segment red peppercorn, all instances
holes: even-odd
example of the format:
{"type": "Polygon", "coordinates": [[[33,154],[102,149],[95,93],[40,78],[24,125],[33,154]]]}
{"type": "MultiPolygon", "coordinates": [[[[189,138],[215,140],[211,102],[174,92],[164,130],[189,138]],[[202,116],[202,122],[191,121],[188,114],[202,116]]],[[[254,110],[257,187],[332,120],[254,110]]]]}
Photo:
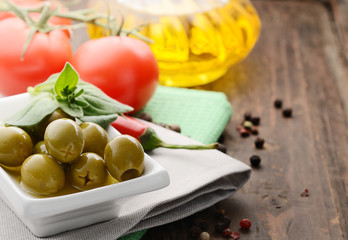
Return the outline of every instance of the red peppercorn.
{"type": "Polygon", "coordinates": [[[249,229],[251,225],[251,223],[249,219],[242,219],[240,222],[240,226],[245,229],[249,229]]]}
{"type": "Polygon", "coordinates": [[[241,137],[248,137],[250,134],[248,130],[244,128],[240,130],[240,133],[241,137]]]}
{"type": "Polygon", "coordinates": [[[309,195],[309,190],[307,188],[304,190],[305,191],[301,193],[301,197],[308,197],[309,195]]]}
{"type": "Polygon", "coordinates": [[[235,232],[231,234],[230,237],[235,240],[239,239],[240,235],[240,234],[241,233],[235,232]]]}
{"type": "Polygon", "coordinates": [[[230,236],[232,234],[232,230],[229,228],[225,228],[222,233],[224,237],[225,236],[226,238],[226,236],[230,236]]]}

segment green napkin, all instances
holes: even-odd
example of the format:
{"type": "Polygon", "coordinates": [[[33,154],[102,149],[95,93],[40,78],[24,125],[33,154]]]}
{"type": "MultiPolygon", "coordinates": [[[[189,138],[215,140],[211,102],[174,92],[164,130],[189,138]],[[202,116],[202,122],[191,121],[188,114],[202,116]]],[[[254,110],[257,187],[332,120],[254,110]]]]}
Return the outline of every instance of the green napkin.
{"type": "MultiPolygon", "coordinates": [[[[229,102],[228,102],[225,94],[218,92],[180,88],[158,86],[154,95],[142,111],[137,114],[138,115],[144,112],[150,114],[154,122],[168,124],[178,124],[181,128],[181,133],[205,144],[215,142],[221,135],[229,121],[232,115],[232,109],[229,102]]],[[[127,235],[118,240],[140,240],[146,231],[142,231],[127,235]]]]}
{"type": "Polygon", "coordinates": [[[224,93],[209,91],[159,86],[154,95],[142,111],[148,113],[152,116],[154,122],[169,124],[178,124],[181,128],[181,133],[203,143],[211,143],[216,141],[224,130],[232,115],[232,109],[224,93]]]}

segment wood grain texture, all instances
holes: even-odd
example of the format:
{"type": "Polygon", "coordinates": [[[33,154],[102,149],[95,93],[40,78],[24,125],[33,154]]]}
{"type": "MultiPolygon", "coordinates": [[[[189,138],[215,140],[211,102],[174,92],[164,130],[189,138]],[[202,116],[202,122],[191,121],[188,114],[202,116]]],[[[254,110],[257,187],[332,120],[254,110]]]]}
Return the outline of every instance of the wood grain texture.
{"type": "MultiPolygon", "coordinates": [[[[232,219],[231,230],[241,232],[241,239],[348,239],[348,170],[348,63],[342,51],[342,41],[337,32],[329,11],[322,3],[312,1],[296,2],[254,1],[255,6],[259,12],[263,25],[262,34],[254,50],[246,60],[233,68],[220,80],[199,88],[202,89],[226,92],[235,113],[224,134],[224,141],[230,155],[248,164],[251,155],[256,154],[262,157],[262,167],[254,170],[248,183],[238,192],[228,199],[189,218],[174,223],[149,230],[143,240],[161,239],[191,239],[188,232],[192,218],[201,218],[211,223],[209,231],[215,240],[224,239],[220,234],[214,233],[214,208],[224,208],[227,216],[232,219]],[[236,130],[236,126],[243,120],[243,114],[247,111],[261,117],[260,136],[267,141],[264,150],[256,150],[253,143],[256,137],[241,138],[236,130]],[[292,107],[294,116],[289,119],[282,117],[281,110],[276,110],[273,106],[273,101],[277,98],[282,99],[285,107],[292,107]],[[249,231],[240,231],[238,222],[243,218],[249,218],[253,224],[249,231]],[[307,187],[310,197],[299,196],[307,187]]],[[[343,33],[348,33],[344,28],[343,33]]]]}
{"type": "Polygon", "coordinates": [[[330,3],[331,1],[332,10],[335,21],[335,23],[337,27],[340,39],[342,42],[343,46],[343,50],[347,61],[348,61],[348,0],[331,0],[330,3]]]}

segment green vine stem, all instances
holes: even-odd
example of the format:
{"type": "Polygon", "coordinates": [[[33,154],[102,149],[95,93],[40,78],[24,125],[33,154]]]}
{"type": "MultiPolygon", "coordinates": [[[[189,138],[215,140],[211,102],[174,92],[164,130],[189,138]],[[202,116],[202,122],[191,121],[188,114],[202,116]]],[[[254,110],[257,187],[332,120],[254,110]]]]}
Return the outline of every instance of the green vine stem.
{"type": "Polygon", "coordinates": [[[36,32],[41,32],[46,33],[58,29],[66,29],[71,30],[91,24],[103,28],[105,32],[109,33],[110,35],[121,36],[127,36],[132,35],[147,42],[151,43],[152,40],[138,33],[138,29],[123,29],[123,16],[119,24],[115,17],[109,14],[103,14],[93,9],[82,9],[71,11],[61,11],[59,7],[51,9],[51,3],[48,1],[39,7],[25,7],[19,6],[7,0],[0,0],[0,12],[12,12],[26,23],[30,29],[30,32],[27,40],[23,48],[21,59],[23,60],[26,50],[36,32]],[[58,25],[52,26],[47,23],[52,17],[56,17],[69,19],[76,23],[70,25],[58,25]],[[29,13],[34,13],[40,13],[40,17],[36,22],[31,18],[29,13]]]}

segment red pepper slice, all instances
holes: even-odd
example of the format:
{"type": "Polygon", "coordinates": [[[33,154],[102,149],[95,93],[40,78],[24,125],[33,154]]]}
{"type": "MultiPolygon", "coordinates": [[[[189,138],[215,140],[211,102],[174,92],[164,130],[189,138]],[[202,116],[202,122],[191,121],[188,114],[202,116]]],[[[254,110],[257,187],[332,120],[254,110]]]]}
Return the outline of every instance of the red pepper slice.
{"type": "Polygon", "coordinates": [[[115,121],[110,124],[122,134],[127,134],[134,137],[138,139],[142,145],[145,151],[150,151],[156,148],[162,147],[166,148],[179,149],[190,149],[194,150],[213,149],[219,149],[219,143],[215,143],[204,145],[184,145],[170,144],[163,142],[151,127],[140,121],[134,118],[127,116],[119,116],[115,121]]]}

